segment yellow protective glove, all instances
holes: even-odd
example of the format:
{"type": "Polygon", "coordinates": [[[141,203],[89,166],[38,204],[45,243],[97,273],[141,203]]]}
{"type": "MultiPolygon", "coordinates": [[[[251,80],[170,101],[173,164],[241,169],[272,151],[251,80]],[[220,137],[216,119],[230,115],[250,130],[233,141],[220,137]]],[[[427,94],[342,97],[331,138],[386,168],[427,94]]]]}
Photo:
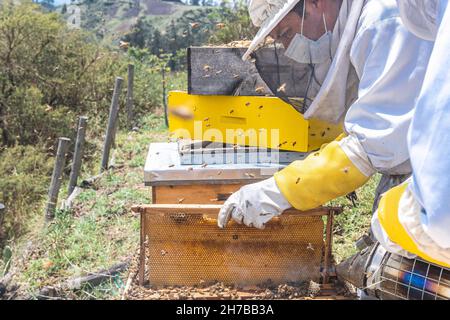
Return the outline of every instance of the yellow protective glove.
{"type": "Polygon", "coordinates": [[[278,186],[284,196],[292,206],[299,210],[305,211],[316,208],[335,198],[346,195],[354,191],[366,183],[370,178],[362,173],[352,162],[340,146],[339,141],[343,139],[343,135],[336,140],[322,147],[321,150],[310,155],[304,160],[296,161],[281,171],[275,174],[275,179],[278,186]]]}
{"type": "Polygon", "coordinates": [[[435,264],[449,268],[449,264],[442,261],[439,261],[431,257],[420,249],[405,229],[399,219],[399,204],[401,199],[407,188],[408,184],[406,183],[393,188],[384,194],[380,200],[379,206],[377,211],[379,223],[389,238],[389,240],[396,244],[405,250],[435,264]]]}

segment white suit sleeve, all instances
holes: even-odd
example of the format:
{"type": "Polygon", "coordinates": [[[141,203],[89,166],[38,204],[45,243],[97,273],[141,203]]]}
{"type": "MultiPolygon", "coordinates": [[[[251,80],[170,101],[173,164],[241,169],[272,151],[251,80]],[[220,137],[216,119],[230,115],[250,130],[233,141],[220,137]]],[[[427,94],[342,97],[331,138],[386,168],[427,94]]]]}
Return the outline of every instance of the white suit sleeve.
{"type": "Polygon", "coordinates": [[[420,40],[407,31],[401,24],[399,15],[361,27],[352,46],[350,57],[360,80],[357,100],[350,106],[345,119],[345,128],[348,133],[358,138],[372,165],[378,171],[393,174],[405,174],[410,172],[409,165],[406,172],[389,172],[394,168],[398,167],[408,161],[409,157],[406,138],[416,100],[421,87],[426,67],[421,61],[428,61],[431,51],[432,43],[420,40]]]}
{"type": "MultiPolygon", "coordinates": [[[[443,249],[450,249],[450,118],[450,64],[450,38],[448,32],[450,28],[450,7],[447,1],[440,1],[440,12],[438,16],[438,22],[440,26],[421,93],[417,103],[416,109],[410,130],[408,140],[413,170],[413,179],[411,190],[417,200],[424,209],[420,219],[424,233],[443,249]]],[[[411,228],[407,231],[411,234],[415,232],[411,228]]]]}

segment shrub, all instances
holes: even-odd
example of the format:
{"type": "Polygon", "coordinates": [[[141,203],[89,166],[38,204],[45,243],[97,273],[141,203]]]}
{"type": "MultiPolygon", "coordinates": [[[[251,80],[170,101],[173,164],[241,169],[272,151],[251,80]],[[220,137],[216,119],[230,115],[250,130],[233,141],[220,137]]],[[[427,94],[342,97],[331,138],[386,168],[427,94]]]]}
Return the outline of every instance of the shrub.
{"type": "Polygon", "coordinates": [[[5,204],[6,210],[3,223],[0,227],[0,233],[4,235],[0,239],[6,237],[10,238],[20,232],[22,224],[25,220],[31,217],[41,205],[41,201],[46,193],[49,183],[52,171],[52,167],[53,161],[41,147],[37,146],[17,146],[5,149],[0,155],[0,202],[5,204]]]}

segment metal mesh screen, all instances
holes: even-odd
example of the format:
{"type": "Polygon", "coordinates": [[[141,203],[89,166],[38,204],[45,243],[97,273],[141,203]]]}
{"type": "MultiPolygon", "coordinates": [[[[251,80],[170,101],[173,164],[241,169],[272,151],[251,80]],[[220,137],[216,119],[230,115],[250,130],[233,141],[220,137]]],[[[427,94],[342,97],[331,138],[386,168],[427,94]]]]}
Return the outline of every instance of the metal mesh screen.
{"type": "Polygon", "coordinates": [[[322,84],[317,78],[316,71],[316,65],[312,64],[300,64],[288,58],[284,55],[285,50],[277,45],[270,44],[256,51],[253,55],[255,59],[255,65],[259,75],[269,88],[273,94],[294,107],[299,113],[304,114],[307,110],[318,93],[322,84]]]}
{"type": "Polygon", "coordinates": [[[145,278],[152,286],[175,285],[195,285],[219,282],[241,286],[252,286],[270,283],[274,284],[314,280],[318,281],[320,277],[320,268],[324,245],[324,224],[321,216],[284,215],[268,223],[264,231],[232,223],[224,230],[217,228],[216,215],[191,214],[155,213],[148,212],[142,215],[142,233],[145,249],[145,278]]]}
{"type": "Polygon", "coordinates": [[[383,293],[383,299],[427,300],[446,300],[450,299],[450,270],[424,261],[420,259],[407,259],[399,255],[388,255],[380,269],[381,273],[380,286],[383,293]]]}

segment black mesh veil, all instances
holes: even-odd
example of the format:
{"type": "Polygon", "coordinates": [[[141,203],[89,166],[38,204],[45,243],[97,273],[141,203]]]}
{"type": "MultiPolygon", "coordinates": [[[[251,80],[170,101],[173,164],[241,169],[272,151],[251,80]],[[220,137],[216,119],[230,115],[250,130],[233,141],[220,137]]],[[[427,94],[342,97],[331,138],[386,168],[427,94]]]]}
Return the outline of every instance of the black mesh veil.
{"type": "Polygon", "coordinates": [[[299,112],[303,114],[308,108],[319,91],[321,84],[317,78],[316,73],[316,65],[312,64],[300,64],[289,58],[284,55],[284,49],[278,45],[274,44],[270,44],[263,47],[253,53],[252,57],[255,61],[256,68],[259,74],[262,79],[270,89],[274,95],[280,98],[294,107],[299,112]]]}

